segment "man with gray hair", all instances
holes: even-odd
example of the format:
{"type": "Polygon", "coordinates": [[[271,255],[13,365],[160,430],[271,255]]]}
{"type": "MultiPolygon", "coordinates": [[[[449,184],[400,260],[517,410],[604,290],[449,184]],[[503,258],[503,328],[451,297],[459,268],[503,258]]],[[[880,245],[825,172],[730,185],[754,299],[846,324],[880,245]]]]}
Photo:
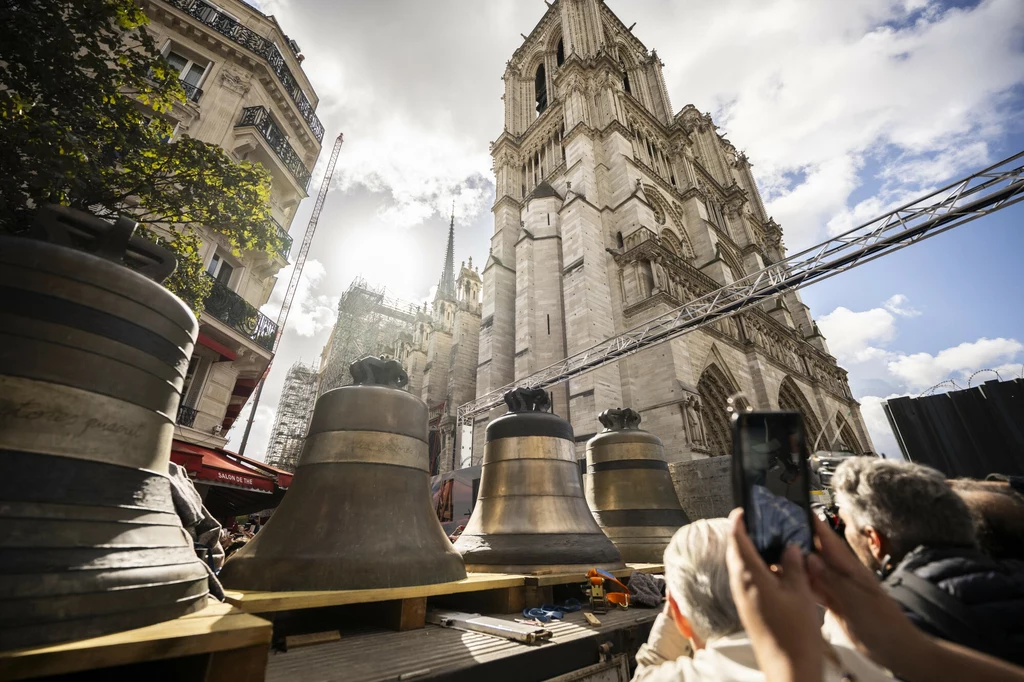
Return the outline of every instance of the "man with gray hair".
{"type": "Polygon", "coordinates": [[[938,470],[912,463],[865,457],[849,458],[837,468],[831,480],[841,520],[845,523],[845,538],[862,563],[876,571],[891,596],[897,600],[914,623],[931,634],[1021,665],[1024,661],[1024,577],[1018,564],[997,562],[977,549],[974,522],[967,505],[938,470]]]}
{"type": "MultiPolygon", "coordinates": [[[[657,618],[647,642],[636,655],[638,666],[632,682],[704,681],[729,682],[765,680],[758,666],[750,640],[744,631],[732,596],[726,560],[730,521],[723,518],[696,521],[678,529],[665,552],[664,559],[668,596],[666,608],[657,618]]],[[[886,673],[851,648],[839,645],[833,647],[837,659],[826,661],[823,679],[830,682],[853,678],[861,682],[891,679],[886,673]]]]}

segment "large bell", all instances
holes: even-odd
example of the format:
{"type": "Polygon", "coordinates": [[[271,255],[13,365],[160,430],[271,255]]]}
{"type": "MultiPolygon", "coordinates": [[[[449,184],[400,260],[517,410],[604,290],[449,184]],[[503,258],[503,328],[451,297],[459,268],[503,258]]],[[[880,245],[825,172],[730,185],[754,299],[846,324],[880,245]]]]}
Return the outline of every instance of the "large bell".
{"type": "Polygon", "coordinates": [[[612,570],[624,566],[619,552],[593,519],[582,492],[571,424],[550,412],[550,397],[541,389],[517,389],[504,395],[510,412],[488,424],[479,492],[475,508],[464,531],[455,544],[471,572],[540,573],[584,571],[594,567],[612,570]]]}
{"type": "Polygon", "coordinates": [[[179,396],[199,325],[184,302],[133,268],[160,279],[174,269],[173,255],[132,235],[135,223],[122,218],[113,225],[67,208],[43,208],[36,231],[55,243],[26,238],[0,237],[0,650],[97,636],[182,616],[205,605],[209,576],[175,512],[167,473],[179,396]]]}
{"type": "Polygon", "coordinates": [[[690,522],[678,500],[664,455],[662,442],[658,437],[639,428],[641,416],[630,408],[606,410],[599,415],[599,420],[606,429],[588,441],[586,450],[587,472],[584,477],[584,487],[587,501],[597,522],[619,549],[625,561],[632,563],[661,563],[663,554],[677,528],[690,522]]]}
{"type": "Polygon", "coordinates": [[[299,465],[287,495],[269,521],[251,541],[228,560],[220,576],[226,587],[246,590],[281,591],[363,589],[432,584],[459,580],[467,576],[463,563],[444,532],[432,508],[428,471],[428,409],[424,402],[401,389],[409,380],[398,362],[366,357],[349,368],[357,384],[325,392],[317,401],[299,465]]]}

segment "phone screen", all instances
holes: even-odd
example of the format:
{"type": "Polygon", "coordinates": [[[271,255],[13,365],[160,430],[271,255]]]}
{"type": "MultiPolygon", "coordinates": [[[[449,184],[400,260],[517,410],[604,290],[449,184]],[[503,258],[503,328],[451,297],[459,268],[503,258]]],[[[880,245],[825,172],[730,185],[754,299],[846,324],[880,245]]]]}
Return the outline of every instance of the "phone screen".
{"type": "Polygon", "coordinates": [[[806,554],[813,549],[810,500],[810,476],[805,432],[801,415],[794,412],[748,412],[737,415],[734,430],[734,473],[739,502],[744,508],[748,534],[767,563],[778,563],[787,544],[797,544],[806,554]]]}

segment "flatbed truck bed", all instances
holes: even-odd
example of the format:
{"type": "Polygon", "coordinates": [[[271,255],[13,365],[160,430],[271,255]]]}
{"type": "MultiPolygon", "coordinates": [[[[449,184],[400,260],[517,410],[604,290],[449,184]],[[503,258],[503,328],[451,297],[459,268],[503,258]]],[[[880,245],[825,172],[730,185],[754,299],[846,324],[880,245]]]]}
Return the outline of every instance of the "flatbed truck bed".
{"type": "MultiPolygon", "coordinates": [[[[626,658],[631,661],[636,649],[645,642],[659,610],[655,608],[616,609],[597,615],[601,622],[598,626],[589,625],[582,611],[566,614],[564,619],[543,625],[554,634],[548,642],[529,645],[487,635],[456,630],[428,624],[424,628],[402,632],[366,628],[341,631],[341,640],[296,649],[286,652],[272,652],[267,667],[267,682],[357,682],[466,680],[531,682],[554,679],[605,662],[609,670],[592,679],[621,680],[622,676],[609,676],[612,669],[626,658]]],[[[515,614],[486,614],[514,622],[515,614]]],[[[584,680],[588,678],[574,674],[571,679],[584,680]]]]}

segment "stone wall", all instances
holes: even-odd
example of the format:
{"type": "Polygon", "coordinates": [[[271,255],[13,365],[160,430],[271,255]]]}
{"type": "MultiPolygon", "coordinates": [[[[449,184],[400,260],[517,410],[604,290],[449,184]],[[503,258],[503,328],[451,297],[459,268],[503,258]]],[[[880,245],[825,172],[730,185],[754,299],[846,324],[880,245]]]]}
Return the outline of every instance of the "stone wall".
{"type": "Polygon", "coordinates": [[[669,469],[681,505],[691,520],[705,518],[726,517],[734,506],[731,479],[731,456],[719,456],[669,464],[669,469]]]}

